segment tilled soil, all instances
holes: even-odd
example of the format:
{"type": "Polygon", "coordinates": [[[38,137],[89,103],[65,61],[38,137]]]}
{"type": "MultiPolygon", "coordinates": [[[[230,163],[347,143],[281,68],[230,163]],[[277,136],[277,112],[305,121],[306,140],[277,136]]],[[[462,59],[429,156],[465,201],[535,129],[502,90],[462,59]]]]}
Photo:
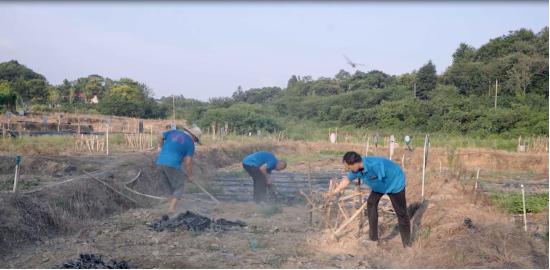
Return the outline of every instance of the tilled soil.
{"type": "MultiPolygon", "coordinates": [[[[377,243],[368,240],[368,223],[364,226],[359,237],[355,236],[358,230],[357,221],[344,230],[344,236],[337,241],[324,224],[322,215],[314,214],[312,226],[308,221],[308,209],[303,201],[297,200],[287,204],[274,203],[256,204],[239,198],[251,195],[250,185],[252,180],[244,175],[233,176],[226,174],[228,183],[207,182],[209,187],[220,186],[218,195],[224,194],[224,188],[238,181],[244,185],[232,191],[233,196],[223,198],[221,204],[216,205],[203,194],[187,194],[178,209],[178,213],[192,212],[213,220],[243,221],[248,226],[235,230],[165,230],[158,232],[149,228],[148,223],[165,214],[166,206],[160,205],[144,208],[130,208],[107,217],[99,218],[80,227],[77,233],[68,233],[49,238],[34,239],[30,244],[13,249],[13,254],[5,258],[2,265],[9,268],[52,268],[79,257],[80,254],[98,254],[110,259],[123,260],[133,267],[140,268],[408,268],[455,268],[459,267],[472,268],[548,268],[548,241],[533,238],[525,233],[506,215],[481,201],[475,204],[473,198],[457,180],[431,171],[426,184],[425,203],[420,205],[420,170],[413,166],[413,159],[420,160],[422,156],[413,156],[407,166],[407,200],[410,206],[418,206],[413,223],[413,248],[403,249],[399,235],[396,229],[397,221],[394,213],[385,210],[392,207],[387,200],[380,205],[379,234],[381,240],[377,243]]],[[[305,186],[308,174],[301,168],[299,174],[280,174],[282,194],[288,195],[305,186]]],[[[113,179],[128,180],[135,176],[138,169],[133,160],[118,160],[124,171],[118,171],[113,179]]],[[[144,193],[155,180],[154,174],[136,181],[135,188],[144,193]]],[[[323,182],[332,177],[329,172],[312,176],[319,189],[327,189],[323,182]]],[[[354,210],[351,205],[346,211],[353,214],[354,210]]],[[[273,177],[277,185],[277,171],[273,177]]],[[[141,169],[149,167],[146,163],[141,169]]]]}

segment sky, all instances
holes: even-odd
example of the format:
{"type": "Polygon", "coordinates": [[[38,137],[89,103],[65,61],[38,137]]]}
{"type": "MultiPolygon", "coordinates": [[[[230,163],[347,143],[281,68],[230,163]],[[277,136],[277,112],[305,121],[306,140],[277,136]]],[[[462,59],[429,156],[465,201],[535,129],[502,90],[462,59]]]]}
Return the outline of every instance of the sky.
{"type": "Polygon", "coordinates": [[[209,97],[230,96],[240,85],[245,89],[272,86],[285,87],[290,76],[333,77],[341,68],[352,73],[356,70],[346,63],[345,55],[353,61],[365,65],[357,67],[364,72],[375,69],[394,75],[411,72],[431,60],[440,74],[452,63],[452,55],[460,43],[464,42],[477,48],[491,39],[521,28],[528,28],[538,33],[549,21],[548,2],[426,2],[348,2],[344,3],[322,2],[275,3],[271,2],[161,2],[113,2],[52,2],[48,3],[28,2],[0,2],[0,62],[16,60],[46,77],[51,84],[59,84],[65,79],[72,80],[94,74],[115,79],[128,77],[144,83],[150,87],[158,98],[174,94],[206,101],[209,97]]]}

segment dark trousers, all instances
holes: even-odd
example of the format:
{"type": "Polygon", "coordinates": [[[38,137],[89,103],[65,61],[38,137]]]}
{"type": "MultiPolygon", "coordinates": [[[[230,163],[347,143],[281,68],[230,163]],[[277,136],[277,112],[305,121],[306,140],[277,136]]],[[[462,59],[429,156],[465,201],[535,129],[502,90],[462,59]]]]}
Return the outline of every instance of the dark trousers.
{"type": "Polygon", "coordinates": [[[252,166],[250,166],[243,164],[243,167],[247,172],[253,179],[253,197],[255,202],[260,202],[264,200],[265,200],[267,191],[267,181],[266,177],[263,172],[261,172],[259,168],[252,166]]]}
{"type": "MultiPolygon", "coordinates": [[[[402,241],[404,247],[411,246],[410,240],[411,230],[410,219],[407,211],[407,207],[405,193],[405,188],[401,192],[395,193],[389,193],[387,194],[390,198],[393,208],[397,216],[398,220],[398,225],[402,241]]],[[[378,240],[378,206],[380,198],[385,194],[372,191],[369,196],[367,202],[367,208],[369,223],[369,233],[370,239],[374,241],[378,240]]]]}

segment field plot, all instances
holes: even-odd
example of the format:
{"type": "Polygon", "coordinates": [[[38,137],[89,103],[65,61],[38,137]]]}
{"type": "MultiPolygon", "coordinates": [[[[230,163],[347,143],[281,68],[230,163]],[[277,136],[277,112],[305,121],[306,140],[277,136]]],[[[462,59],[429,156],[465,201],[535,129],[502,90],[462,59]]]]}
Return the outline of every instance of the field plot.
{"type": "MultiPolygon", "coordinates": [[[[332,205],[333,211],[328,218],[315,211],[310,224],[307,202],[300,192],[314,195],[327,190],[330,180],[343,174],[340,152],[363,149],[364,145],[344,144],[333,145],[299,142],[243,144],[229,142],[225,144],[202,146],[197,154],[196,172],[200,180],[222,203],[216,204],[192,185],[188,185],[187,194],[178,212],[190,211],[209,218],[243,221],[248,226],[227,230],[190,231],[183,229],[155,231],[147,225],[163,215],[165,206],[157,200],[131,192],[126,187],[143,194],[161,197],[166,195],[166,189],[158,180],[158,173],[152,163],[153,153],[122,153],[109,156],[45,156],[25,157],[22,164],[20,191],[16,194],[10,193],[13,179],[12,156],[1,156],[0,233],[0,260],[8,267],[54,267],[78,258],[80,253],[102,255],[104,259],[122,261],[133,267],[192,268],[323,268],[426,267],[455,268],[459,267],[548,268],[548,156],[544,154],[520,154],[488,150],[463,150],[431,149],[425,189],[425,199],[422,204],[420,188],[422,152],[397,150],[394,162],[403,162],[407,176],[407,199],[413,215],[413,248],[403,250],[397,228],[397,221],[388,200],[382,200],[380,206],[380,244],[374,245],[368,241],[368,223],[360,229],[356,220],[343,229],[338,241],[331,234],[345,220],[343,211],[350,216],[356,211],[354,204],[343,205],[342,213],[332,205]],[[273,174],[277,193],[269,203],[258,205],[251,202],[252,182],[240,165],[240,161],[247,153],[260,149],[274,150],[278,155],[294,160],[286,171],[273,174]],[[523,216],[516,211],[516,194],[520,183],[525,185],[529,203],[528,232],[523,232],[523,216]],[[480,175],[476,176],[479,165],[480,175]]],[[[386,155],[387,149],[373,148],[369,154],[386,155]]],[[[354,190],[350,188],[346,194],[352,194],[354,190]]]]}

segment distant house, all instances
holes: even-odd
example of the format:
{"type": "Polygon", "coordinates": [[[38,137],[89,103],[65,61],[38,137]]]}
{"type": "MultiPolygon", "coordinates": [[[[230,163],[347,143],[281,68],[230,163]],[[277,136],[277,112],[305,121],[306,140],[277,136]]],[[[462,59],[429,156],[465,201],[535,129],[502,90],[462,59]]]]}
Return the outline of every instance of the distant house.
{"type": "Polygon", "coordinates": [[[97,104],[99,103],[99,99],[98,99],[97,95],[94,94],[94,96],[90,101],[90,103],[97,104]]]}
{"type": "Polygon", "coordinates": [[[86,102],[86,95],[82,92],[76,94],[78,100],[81,101],[86,102]]]}

